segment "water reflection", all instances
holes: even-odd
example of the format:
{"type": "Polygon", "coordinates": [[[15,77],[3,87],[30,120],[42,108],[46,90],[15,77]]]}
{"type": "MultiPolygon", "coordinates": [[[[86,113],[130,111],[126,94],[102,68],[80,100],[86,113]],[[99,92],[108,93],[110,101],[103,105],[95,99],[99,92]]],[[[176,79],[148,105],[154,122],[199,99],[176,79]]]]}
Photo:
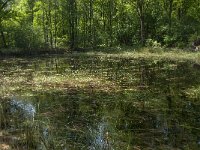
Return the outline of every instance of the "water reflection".
{"type": "Polygon", "coordinates": [[[107,124],[104,122],[99,122],[99,123],[96,130],[92,129],[91,130],[91,136],[94,136],[94,140],[91,144],[90,148],[91,150],[96,149],[111,149],[110,141],[109,137],[109,133],[107,129],[108,124],[107,124]]]}
{"type": "Polygon", "coordinates": [[[8,102],[10,106],[8,107],[11,109],[10,112],[13,116],[14,115],[18,113],[20,117],[18,118],[23,118],[27,119],[34,120],[34,118],[36,111],[35,107],[29,102],[25,102],[17,99],[12,99],[8,102]]]}
{"type": "Polygon", "coordinates": [[[188,88],[200,85],[200,71],[192,67],[191,62],[160,61],[150,60],[116,59],[110,58],[104,59],[97,57],[84,57],[76,56],[68,58],[45,58],[28,60],[24,59],[5,61],[1,65],[1,73],[2,77],[8,76],[15,77],[20,76],[27,80],[26,84],[31,85],[13,92],[19,95],[32,92],[32,96],[24,96],[26,101],[19,99],[11,99],[4,103],[3,97],[1,103],[1,128],[3,132],[0,141],[5,144],[9,144],[15,148],[18,146],[22,149],[89,149],[121,150],[122,149],[199,149],[200,131],[200,125],[199,98],[193,99],[188,98],[184,91],[188,88]],[[33,90],[32,84],[36,87],[36,75],[42,75],[42,79],[37,81],[41,81],[45,80],[44,84],[39,85],[41,90],[33,90]],[[16,139],[15,144],[1,140],[6,134],[16,139]],[[68,76],[72,76],[73,86],[64,80],[68,76]],[[10,132],[11,126],[17,133],[10,132]],[[86,80],[85,77],[90,77],[95,80],[86,80]],[[57,81],[55,77],[63,76],[57,81]],[[51,87],[48,91],[44,89],[51,87]]]}

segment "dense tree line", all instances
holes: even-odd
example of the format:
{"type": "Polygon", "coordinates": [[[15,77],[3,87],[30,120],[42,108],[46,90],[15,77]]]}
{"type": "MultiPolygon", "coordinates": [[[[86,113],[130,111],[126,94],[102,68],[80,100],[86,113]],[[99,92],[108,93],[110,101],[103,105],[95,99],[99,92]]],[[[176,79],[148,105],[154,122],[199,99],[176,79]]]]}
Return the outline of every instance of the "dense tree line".
{"type": "Polygon", "coordinates": [[[185,47],[191,45],[191,42],[199,38],[200,36],[200,0],[0,0],[0,47],[9,48],[15,47],[28,49],[41,48],[69,48],[73,49],[79,47],[85,48],[102,46],[106,47],[113,46],[120,46],[149,45],[156,43],[168,47],[185,47]]]}

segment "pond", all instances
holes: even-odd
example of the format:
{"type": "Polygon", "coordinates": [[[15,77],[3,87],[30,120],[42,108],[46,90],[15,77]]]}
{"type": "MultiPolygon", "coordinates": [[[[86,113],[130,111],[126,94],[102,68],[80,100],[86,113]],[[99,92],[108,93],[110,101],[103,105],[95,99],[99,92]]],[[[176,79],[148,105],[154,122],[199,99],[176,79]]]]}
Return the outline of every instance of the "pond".
{"type": "Polygon", "coordinates": [[[90,150],[143,150],[158,149],[162,150],[181,149],[200,149],[200,70],[197,64],[187,61],[155,60],[139,58],[138,59],[109,57],[91,56],[77,54],[68,56],[58,56],[31,58],[8,58],[0,60],[0,149],[49,150],[77,150],[81,149],[90,150]]]}

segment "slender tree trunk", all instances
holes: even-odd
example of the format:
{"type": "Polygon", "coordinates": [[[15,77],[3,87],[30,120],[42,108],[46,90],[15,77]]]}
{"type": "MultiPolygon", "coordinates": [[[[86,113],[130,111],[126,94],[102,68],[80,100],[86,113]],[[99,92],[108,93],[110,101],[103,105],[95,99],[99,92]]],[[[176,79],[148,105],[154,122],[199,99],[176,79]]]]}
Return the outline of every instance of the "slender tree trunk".
{"type": "Polygon", "coordinates": [[[7,48],[7,46],[6,39],[4,34],[2,25],[1,24],[1,19],[0,21],[0,31],[3,44],[3,47],[6,48],[7,48]]]}
{"type": "Polygon", "coordinates": [[[90,0],[89,3],[89,7],[90,5],[89,10],[89,34],[90,46],[93,46],[93,0],[90,0]]]}
{"type": "Polygon", "coordinates": [[[144,45],[145,43],[145,39],[144,34],[145,36],[144,31],[145,33],[144,26],[144,16],[141,16],[140,19],[140,27],[141,33],[140,31],[141,36],[140,34],[141,38],[141,44],[144,45]]]}
{"type": "Polygon", "coordinates": [[[57,16],[58,12],[59,6],[57,2],[57,0],[54,0],[54,7],[55,11],[54,16],[54,46],[56,49],[57,45],[57,25],[58,19],[57,21],[58,14],[57,16]]]}
{"type": "Polygon", "coordinates": [[[46,42],[49,46],[49,18],[47,10],[45,10],[45,14],[46,18],[45,25],[46,39],[46,42]]]}
{"type": "Polygon", "coordinates": [[[68,6],[68,11],[69,17],[68,15],[69,21],[69,27],[70,43],[70,47],[72,50],[76,48],[77,44],[76,38],[77,32],[77,28],[76,30],[77,26],[77,15],[76,13],[77,11],[76,8],[77,10],[76,6],[77,8],[76,4],[76,0],[70,0],[68,6]]]}
{"type": "Polygon", "coordinates": [[[83,21],[84,19],[83,24],[83,31],[84,29],[83,34],[83,46],[86,47],[86,36],[87,38],[86,34],[87,36],[86,27],[86,16],[84,16],[84,17],[83,21]]]}
{"type": "MultiPolygon", "coordinates": [[[[101,16],[103,24],[103,28],[102,26],[103,30],[102,28],[104,34],[103,34],[105,38],[106,34],[106,20],[105,13],[106,15],[105,10],[105,1],[103,0],[101,2],[101,7],[100,5],[101,9],[101,16]]],[[[106,41],[104,41],[107,47],[108,45],[108,40],[106,37],[106,41]]]]}
{"type": "Polygon", "coordinates": [[[6,48],[7,48],[7,44],[6,41],[3,31],[1,29],[0,33],[1,31],[1,35],[3,43],[3,47],[6,48]]]}
{"type": "Polygon", "coordinates": [[[144,14],[144,7],[145,1],[143,0],[137,0],[137,9],[140,21],[140,36],[141,44],[144,45],[145,43],[145,34],[144,21],[145,23],[144,14]]]}
{"type": "Polygon", "coordinates": [[[52,9],[51,4],[51,0],[49,0],[48,5],[48,14],[49,20],[48,18],[49,22],[48,21],[49,25],[48,23],[49,28],[50,40],[50,45],[52,49],[53,47],[53,39],[52,26],[52,22],[51,9],[52,9]]]}
{"type": "MultiPolygon", "coordinates": [[[[46,34],[45,30],[46,32],[45,27],[45,21],[44,8],[41,9],[43,9],[42,12],[42,19],[43,31],[44,41],[46,45],[46,34]]],[[[44,7],[44,6],[43,5],[43,7],[44,7]]]]}
{"type": "Polygon", "coordinates": [[[172,22],[172,18],[173,4],[173,0],[169,0],[169,34],[171,34],[172,22]]]}
{"type": "Polygon", "coordinates": [[[109,11],[110,9],[109,14],[109,35],[110,41],[109,46],[111,47],[113,43],[113,32],[112,30],[113,26],[112,28],[113,24],[113,18],[112,20],[113,12],[113,6],[114,8],[113,4],[113,0],[110,0],[109,3],[109,11]]]}
{"type": "Polygon", "coordinates": [[[45,4],[46,3],[42,2],[43,7],[42,5],[43,12],[42,13],[42,18],[43,30],[44,38],[45,46],[49,45],[48,44],[48,28],[47,27],[48,23],[47,14],[45,8],[46,10],[45,5],[45,4]]]}
{"type": "Polygon", "coordinates": [[[34,18],[34,2],[32,2],[31,7],[31,22],[33,26],[34,18]]]}
{"type": "Polygon", "coordinates": [[[63,16],[65,16],[63,8],[62,9],[61,15],[62,17],[62,35],[65,35],[66,34],[65,25],[65,21],[64,23],[65,17],[63,16]]]}
{"type": "Polygon", "coordinates": [[[88,21],[87,17],[88,19],[87,14],[87,3],[84,3],[83,6],[83,47],[87,47],[86,46],[88,43],[87,26],[87,21],[88,21]]]}
{"type": "Polygon", "coordinates": [[[55,27],[54,36],[54,44],[56,49],[57,45],[57,11],[55,11],[54,22],[54,29],[55,27]]]}

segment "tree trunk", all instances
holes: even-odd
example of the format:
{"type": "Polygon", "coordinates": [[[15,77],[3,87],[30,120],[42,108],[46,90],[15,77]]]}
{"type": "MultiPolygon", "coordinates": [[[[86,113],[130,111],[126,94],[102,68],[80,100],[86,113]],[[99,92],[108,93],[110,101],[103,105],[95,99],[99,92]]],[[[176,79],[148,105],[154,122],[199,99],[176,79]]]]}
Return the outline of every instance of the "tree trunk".
{"type": "Polygon", "coordinates": [[[109,33],[110,41],[109,46],[111,47],[113,43],[113,30],[112,32],[113,24],[113,18],[112,20],[113,12],[113,0],[110,0],[109,3],[109,11],[110,9],[109,14],[109,33]]]}
{"type": "Polygon", "coordinates": [[[52,22],[51,9],[52,9],[51,5],[51,1],[49,0],[48,3],[48,14],[49,20],[48,18],[49,22],[48,20],[49,25],[48,23],[49,28],[50,40],[50,45],[52,49],[53,47],[53,39],[52,26],[52,22]]]}
{"type": "Polygon", "coordinates": [[[58,9],[59,5],[58,7],[57,0],[55,0],[54,3],[55,14],[54,15],[54,29],[55,27],[54,31],[55,29],[54,34],[54,46],[56,49],[57,45],[57,18],[58,14],[57,16],[58,9]]]}
{"type": "Polygon", "coordinates": [[[171,34],[172,22],[172,18],[173,4],[173,0],[170,0],[169,3],[169,34],[171,34]]]}
{"type": "Polygon", "coordinates": [[[34,2],[32,2],[31,7],[31,22],[33,26],[34,18],[34,2]]]}
{"type": "Polygon", "coordinates": [[[145,42],[144,31],[145,33],[144,28],[144,16],[141,16],[140,19],[140,26],[141,34],[140,32],[141,36],[140,34],[141,38],[141,43],[144,47],[145,42]]]}
{"type": "Polygon", "coordinates": [[[93,0],[90,0],[89,3],[90,8],[89,9],[89,34],[90,46],[93,46],[93,0]]]}
{"type": "Polygon", "coordinates": [[[46,15],[45,4],[46,3],[42,2],[42,21],[43,27],[44,41],[46,47],[48,43],[48,36],[47,25],[46,20],[47,22],[46,15]]]}
{"type": "Polygon", "coordinates": [[[3,43],[3,47],[6,48],[8,47],[6,41],[5,36],[2,30],[0,31],[1,33],[1,35],[3,43]]]}
{"type": "Polygon", "coordinates": [[[144,47],[145,41],[145,36],[144,21],[145,21],[144,16],[144,4],[145,4],[144,0],[137,0],[137,8],[140,21],[140,37],[141,43],[144,47]]]}
{"type": "Polygon", "coordinates": [[[72,50],[76,48],[77,44],[76,41],[77,43],[76,39],[77,29],[76,30],[77,26],[77,16],[76,12],[77,12],[76,8],[77,10],[76,5],[76,0],[70,0],[70,3],[68,5],[68,11],[69,17],[68,15],[69,21],[69,28],[70,44],[70,49],[72,49],[72,50]]]}
{"type": "Polygon", "coordinates": [[[5,38],[3,31],[1,31],[2,40],[4,45],[2,46],[5,48],[7,48],[7,46],[5,38]]]}

